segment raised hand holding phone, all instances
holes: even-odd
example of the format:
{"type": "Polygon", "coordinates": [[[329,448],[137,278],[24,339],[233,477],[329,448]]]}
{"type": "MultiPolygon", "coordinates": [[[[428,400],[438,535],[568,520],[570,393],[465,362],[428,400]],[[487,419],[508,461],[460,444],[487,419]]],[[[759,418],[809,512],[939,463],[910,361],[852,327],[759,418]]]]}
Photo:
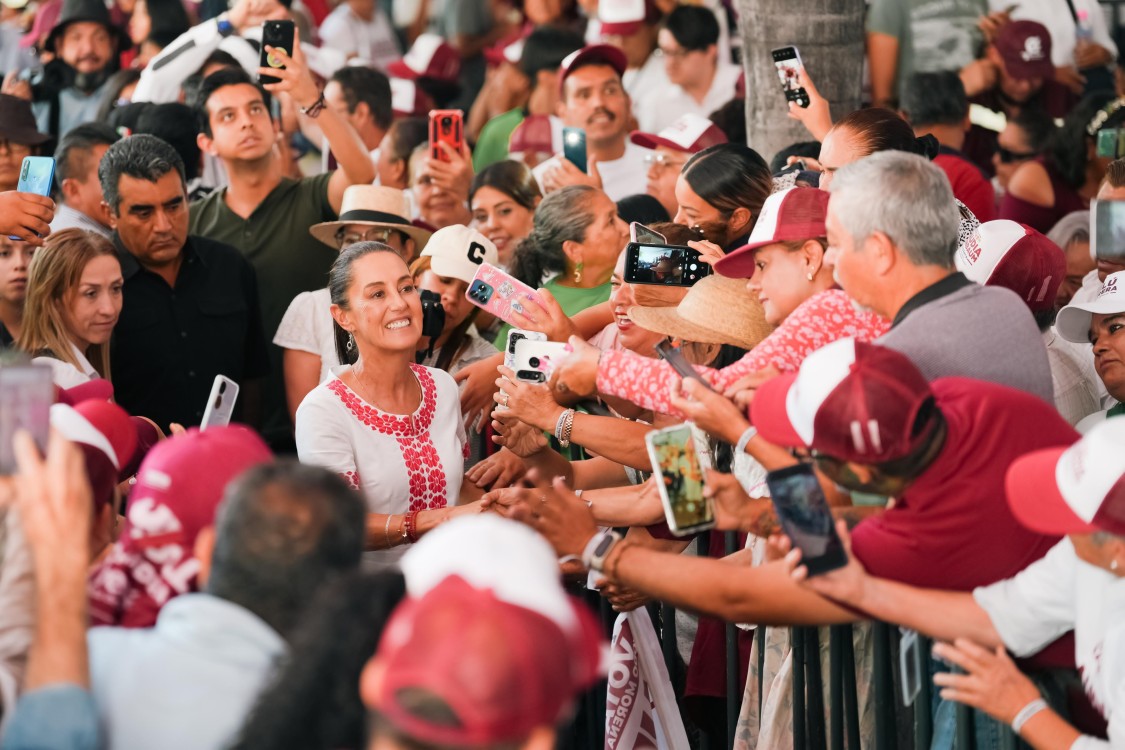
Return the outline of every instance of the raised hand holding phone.
{"type": "Polygon", "coordinates": [[[268,72],[282,70],[288,66],[285,57],[295,54],[297,41],[295,23],[289,20],[268,20],[263,23],[262,32],[262,45],[260,53],[260,61],[259,80],[262,85],[281,83],[281,78],[268,72]]]}
{"type": "MultiPolygon", "coordinates": [[[[28,156],[23,159],[16,191],[23,194],[41,196],[49,199],[55,170],[55,162],[52,157],[36,156],[28,156]]],[[[12,234],[9,238],[15,240],[23,239],[23,236],[12,234]]],[[[47,232],[40,233],[45,236],[49,231],[49,226],[47,232]]]]}
{"type": "Polygon", "coordinates": [[[50,232],[50,224],[53,220],[56,206],[50,198],[32,193],[13,191],[0,192],[0,233],[15,239],[23,240],[34,246],[41,246],[50,232]]]}

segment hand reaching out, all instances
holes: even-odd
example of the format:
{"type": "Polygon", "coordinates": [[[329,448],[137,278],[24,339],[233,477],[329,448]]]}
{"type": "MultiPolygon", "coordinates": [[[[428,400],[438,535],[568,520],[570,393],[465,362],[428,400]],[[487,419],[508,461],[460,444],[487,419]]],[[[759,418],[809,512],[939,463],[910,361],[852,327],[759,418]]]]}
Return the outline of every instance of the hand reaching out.
{"type": "Polygon", "coordinates": [[[601,351],[577,336],[571,336],[568,341],[573,351],[570,355],[558,361],[549,383],[551,388],[559,395],[589,396],[595,394],[598,366],[601,351]]]}
{"type": "Polygon", "coordinates": [[[692,377],[676,381],[671,390],[670,403],[675,409],[702,429],[712,435],[735,445],[741,436],[750,425],[743,411],[728,398],[712,390],[692,377]]]}
{"type": "Polygon", "coordinates": [[[802,107],[795,102],[789,102],[789,117],[802,123],[816,141],[822,141],[833,125],[828,101],[820,94],[805,68],[801,67],[798,71],[798,79],[800,86],[804,88],[809,98],[809,107],[802,107]]]}

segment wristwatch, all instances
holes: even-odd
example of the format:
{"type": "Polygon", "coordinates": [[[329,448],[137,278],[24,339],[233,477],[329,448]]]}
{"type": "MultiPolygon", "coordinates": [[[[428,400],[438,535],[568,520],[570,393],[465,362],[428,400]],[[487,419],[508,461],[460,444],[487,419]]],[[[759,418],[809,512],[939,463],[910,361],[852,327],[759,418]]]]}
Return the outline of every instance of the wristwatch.
{"type": "Polygon", "coordinates": [[[586,568],[602,572],[605,561],[613,549],[622,539],[622,535],[612,530],[608,530],[590,540],[583,553],[582,560],[586,568]]]}

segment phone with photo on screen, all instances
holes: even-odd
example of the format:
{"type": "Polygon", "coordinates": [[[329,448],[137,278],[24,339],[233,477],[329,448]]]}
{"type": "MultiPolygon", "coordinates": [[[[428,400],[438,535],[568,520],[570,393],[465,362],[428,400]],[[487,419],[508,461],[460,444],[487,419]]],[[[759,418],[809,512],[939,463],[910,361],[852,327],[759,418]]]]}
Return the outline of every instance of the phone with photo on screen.
{"type": "MultiPolygon", "coordinates": [[[[268,20],[263,23],[259,66],[263,68],[285,69],[282,60],[266,50],[267,46],[284,51],[289,56],[293,55],[295,39],[295,22],[287,20],[268,20]]],[[[261,74],[258,81],[262,84],[272,84],[277,83],[281,80],[275,76],[261,74]]]]}
{"type": "Polygon", "coordinates": [[[231,420],[235,403],[239,392],[239,385],[234,381],[222,375],[216,375],[200,425],[200,430],[205,430],[210,427],[227,426],[231,420]]]}
{"type": "Polygon", "coordinates": [[[774,471],[766,475],[772,501],[784,531],[789,537],[794,547],[802,551],[801,564],[807,568],[809,576],[819,575],[844,566],[847,562],[846,553],[835,529],[835,523],[821,486],[810,464],[803,463],[774,471]]]}
{"type": "Polygon", "coordinates": [[[646,445],[669,528],[677,537],[714,527],[715,521],[712,501],[704,495],[704,469],[708,468],[697,450],[690,425],[683,424],[649,432],[646,436],[646,445]]]}
{"type": "Polygon", "coordinates": [[[687,246],[639,242],[632,242],[627,245],[624,278],[625,283],[671,286],[690,287],[703,278],[711,274],[712,269],[710,265],[700,260],[700,252],[687,246]]]}
{"type": "Polygon", "coordinates": [[[782,89],[787,101],[795,102],[802,107],[809,107],[810,99],[806,90],[800,85],[799,76],[799,71],[803,66],[798,50],[793,45],[772,50],[772,59],[779,77],[782,89]]]}
{"type": "Polygon", "coordinates": [[[1095,259],[1118,264],[1125,264],[1125,200],[1092,200],[1091,205],[1091,217],[1092,231],[1091,254],[1095,259]]]}
{"type": "MultiPolygon", "coordinates": [[[[27,156],[23,160],[17,185],[17,192],[31,193],[50,198],[55,168],[55,159],[47,156],[27,156]]],[[[9,235],[9,239],[20,240],[24,238],[9,235]]]]}
{"type": "Polygon", "coordinates": [[[45,453],[49,431],[50,409],[55,400],[55,392],[51,368],[43,365],[33,365],[21,357],[9,363],[7,354],[4,362],[0,362],[0,475],[12,475],[17,469],[13,445],[13,437],[21,429],[29,431],[41,453],[45,453]]]}

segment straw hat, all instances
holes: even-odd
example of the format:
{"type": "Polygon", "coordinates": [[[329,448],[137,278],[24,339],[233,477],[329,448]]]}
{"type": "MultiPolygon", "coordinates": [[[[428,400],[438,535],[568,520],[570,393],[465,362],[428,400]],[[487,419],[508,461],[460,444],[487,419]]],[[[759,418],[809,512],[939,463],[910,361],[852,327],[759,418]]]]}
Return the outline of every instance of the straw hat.
{"type": "Polygon", "coordinates": [[[335,235],[340,228],[349,225],[361,225],[373,227],[385,227],[399,231],[414,239],[419,251],[425,246],[432,233],[411,223],[409,218],[410,210],[402,190],[388,187],[369,185],[354,185],[347,187],[342,199],[341,210],[337,221],[318,223],[309,228],[310,234],[323,243],[336,249],[335,235]]]}
{"type": "Polygon", "coordinates": [[[629,309],[629,316],[633,322],[648,330],[693,342],[717,344],[731,344],[749,351],[773,331],[773,327],[765,321],[763,309],[756,296],[747,291],[745,281],[717,275],[705,277],[691,287],[679,306],[658,308],[634,306],[629,309]]]}

